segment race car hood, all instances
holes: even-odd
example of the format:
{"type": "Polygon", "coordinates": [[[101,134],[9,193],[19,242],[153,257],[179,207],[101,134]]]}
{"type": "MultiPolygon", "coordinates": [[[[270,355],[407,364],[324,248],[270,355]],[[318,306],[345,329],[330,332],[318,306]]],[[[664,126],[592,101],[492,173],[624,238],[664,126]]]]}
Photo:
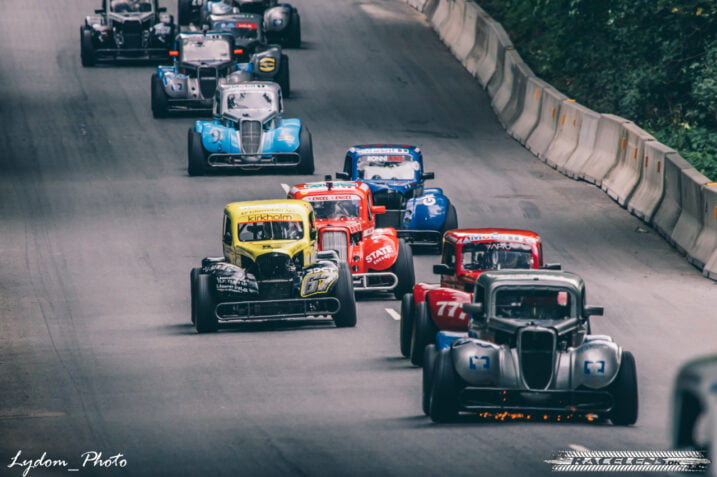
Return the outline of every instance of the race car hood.
{"type": "Polygon", "coordinates": [[[242,249],[255,260],[259,256],[269,253],[284,253],[291,257],[293,257],[299,252],[305,249],[307,245],[306,242],[292,240],[290,241],[273,241],[251,242],[243,242],[241,246],[242,249]]]}
{"type": "Polygon", "coordinates": [[[414,180],[384,180],[373,179],[369,180],[361,180],[368,185],[373,193],[380,190],[394,190],[404,195],[408,192],[418,187],[418,182],[414,180]]]}
{"type": "Polygon", "coordinates": [[[247,109],[245,110],[233,110],[224,114],[227,117],[233,120],[254,120],[259,121],[263,123],[272,118],[276,114],[270,110],[263,110],[247,109]]]}
{"type": "Polygon", "coordinates": [[[207,67],[212,68],[221,68],[229,65],[232,61],[220,60],[205,60],[201,61],[182,61],[181,64],[183,67],[194,68],[203,68],[207,67]]]}
{"type": "Polygon", "coordinates": [[[347,218],[345,219],[316,219],[316,225],[318,229],[328,228],[337,229],[345,229],[351,234],[361,231],[362,225],[360,218],[347,218]]]}

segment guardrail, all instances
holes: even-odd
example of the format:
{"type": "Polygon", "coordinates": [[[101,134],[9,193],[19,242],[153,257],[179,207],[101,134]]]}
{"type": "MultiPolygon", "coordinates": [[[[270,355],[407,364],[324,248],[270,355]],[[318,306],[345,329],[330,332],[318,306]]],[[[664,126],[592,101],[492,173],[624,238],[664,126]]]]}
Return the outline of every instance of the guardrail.
{"type": "Polygon", "coordinates": [[[497,117],[508,133],[542,160],[568,177],[589,182],[601,188],[620,205],[651,226],[709,278],[717,281],[717,182],[712,183],[674,151],[628,120],[614,115],[597,113],[575,102],[535,76],[516,51],[503,27],[471,0],[403,0],[425,15],[442,40],[456,57],[487,91],[497,117]]]}

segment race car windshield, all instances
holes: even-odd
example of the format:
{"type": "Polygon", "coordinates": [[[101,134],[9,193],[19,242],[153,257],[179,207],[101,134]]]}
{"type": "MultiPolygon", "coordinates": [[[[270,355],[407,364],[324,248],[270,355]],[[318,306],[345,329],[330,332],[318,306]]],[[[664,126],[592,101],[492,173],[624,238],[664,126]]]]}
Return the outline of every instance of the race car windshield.
{"type": "Polygon", "coordinates": [[[465,270],[491,270],[514,269],[528,269],[532,268],[533,262],[532,251],[530,245],[526,244],[507,242],[489,242],[487,243],[476,243],[463,245],[462,254],[462,265],[465,270]]]}
{"type": "Polygon", "coordinates": [[[182,61],[192,62],[203,61],[225,61],[231,59],[229,42],[223,39],[189,39],[184,42],[182,49],[182,61]]]}
{"type": "Polygon", "coordinates": [[[213,29],[216,30],[220,30],[231,31],[235,38],[248,39],[256,39],[258,36],[258,27],[255,23],[241,22],[237,22],[233,21],[229,22],[225,21],[214,22],[213,29]]]}
{"type": "Polygon", "coordinates": [[[153,3],[149,0],[112,0],[110,3],[110,11],[116,13],[124,14],[139,13],[144,13],[153,11],[153,3]]]}
{"type": "Polygon", "coordinates": [[[416,177],[416,172],[420,170],[420,165],[416,162],[412,160],[411,156],[405,155],[365,155],[359,157],[357,166],[360,179],[397,180],[414,180],[416,177]]]}
{"type": "Polygon", "coordinates": [[[229,94],[227,97],[227,109],[230,110],[262,110],[272,108],[274,102],[271,94],[265,91],[241,91],[243,92],[229,94]]]}
{"type": "Polygon", "coordinates": [[[328,200],[319,200],[308,197],[305,199],[311,202],[315,212],[316,219],[329,219],[353,217],[359,217],[360,200],[358,198],[352,199],[328,200]]]}
{"type": "Polygon", "coordinates": [[[240,241],[247,242],[273,240],[300,240],[303,236],[303,223],[300,221],[269,221],[265,222],[260,222],[242,223],[238,224],[238,233],[240,241]]]}
{"type": "Polygon", "coordinates": [[[553,288],[536,288],[520,289],[507,287],[498,289],[495,294],[495,316],[503,318],[532,319],[559,320],[575,316],[575,301],[569,289],[553,288]]]}

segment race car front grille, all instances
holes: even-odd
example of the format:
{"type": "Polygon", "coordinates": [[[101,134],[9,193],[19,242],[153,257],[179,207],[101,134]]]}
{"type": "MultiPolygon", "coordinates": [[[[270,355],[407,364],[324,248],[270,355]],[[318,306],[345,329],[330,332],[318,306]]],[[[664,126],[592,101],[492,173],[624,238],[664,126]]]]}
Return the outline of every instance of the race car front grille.
{"type": "Polygon", "coordinates": [[[241,122],[240,132],[242,152],[246,154],[254,154],[260,151],[262,127],[260,121],[253,121],[247,120],[241,122]]]}
{"type": "Polygon", "coordinates": [[[197,71],[197,76],[201,93],[204,98],[212,98],[215,92],[217,85],[217,79],[218,73],[216,68],[199,68],[197,71]]]}
{"type": "Polygon", "coordinates": [[[257,257],[255,262],[257,267],[260,280],[266,280],[289,279],[296,275],[296,269],[291,259],[287,254],[281,253],[268,253],[257,257]]]}
{"type": "Polygon", "coordinates": [[[278,279],[276,280],[266,280],[259,282],[259,293],[261,298],[266,299],[287,299],[293,296],[294,287],[293,280],[289,279],[278,279]]]}
{"type": "Polygon", "coordinates": [[[523,328],[518,335],[518,349],[522,374],[524,382],[528,388],[536,390],[542,390],[547,388],[553,376],[554,362],[554,357],[556,345],[556,335],[553,330],[542,328],[523,328]]]}
{"type": "Polygon", "coordinates": [[[347,237],[346,232],[334,230],[323,231],[321,235],[321,250],[335,250],[343,261],[348,261],[348,250],[347,237]]]}
{"type": "Polygon", "coordinates": [[[126,20],[121,26],[122,36],[123,41],[122,48],[134,49],[142,47],[142,24],[136,20],[126,20]]]}

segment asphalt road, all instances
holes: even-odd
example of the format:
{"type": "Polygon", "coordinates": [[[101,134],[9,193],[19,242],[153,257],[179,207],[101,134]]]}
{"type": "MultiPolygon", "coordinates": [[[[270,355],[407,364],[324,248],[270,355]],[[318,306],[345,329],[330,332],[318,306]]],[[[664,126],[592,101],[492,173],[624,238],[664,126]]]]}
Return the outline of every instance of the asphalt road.
{"type": "MultiPolygon", "coordinates": [[[[591,304],[606,306],[606,316],[593,320],[594,332],[609,334],[637,357],[641,405],[639,423],[629,429],[583,422],[498,422],[473,420],[436,426],[420,413],[420,371],[398,356],[398,324],[384,309],[399,309],[397,300],[361,300],[357,328],[337,330],[328,322],[283,326],[243,326],[210,335],[196,335],[189,323],[189,270],[205,256],[220,253],[221,208],[230,201],[282,197],[281,182],[298,183],[311,178],[295,176],[219,176],[191,178],[186,175],[186,132],[193,118],[152,119],[149,100],[150,66],[81,68],[77,27],[99,2],[84,0],[4,0],[0,27],[0,475],[20,476],[20,467],[7,467],[20,449],[24,458],[51,457],[79,468],[83,451],[102,451],[104,458],[120,453],[128,460],[125,469],[80,468],[80,475],[459,475],[548,475],[551,452],[576,444],[591,449],[651,450],[668,448],[669,394],[677,367],[686,359],[715,350],[717,288],[653,232],[591,185],[569,180],[535,159],[499,127],[483,91],[444,47],[419,14],[399,1],[296,0],[303,20],[304,48],[290,51],[293,97],[286,102],[287,116],[301,117],[313,130],[318,178],[340,169],[346,148],[364,142],[408,142],[421,146],[437,181],[457,205],[460,226],[528,227],[542,234],[547,258],[586,278],[591,304]]],[[[417,279],[430,280],[434,256],[416,257],[417,279]]],[[[67,475],[66,468],[34,469],[29,475],[67,475]]]]}

